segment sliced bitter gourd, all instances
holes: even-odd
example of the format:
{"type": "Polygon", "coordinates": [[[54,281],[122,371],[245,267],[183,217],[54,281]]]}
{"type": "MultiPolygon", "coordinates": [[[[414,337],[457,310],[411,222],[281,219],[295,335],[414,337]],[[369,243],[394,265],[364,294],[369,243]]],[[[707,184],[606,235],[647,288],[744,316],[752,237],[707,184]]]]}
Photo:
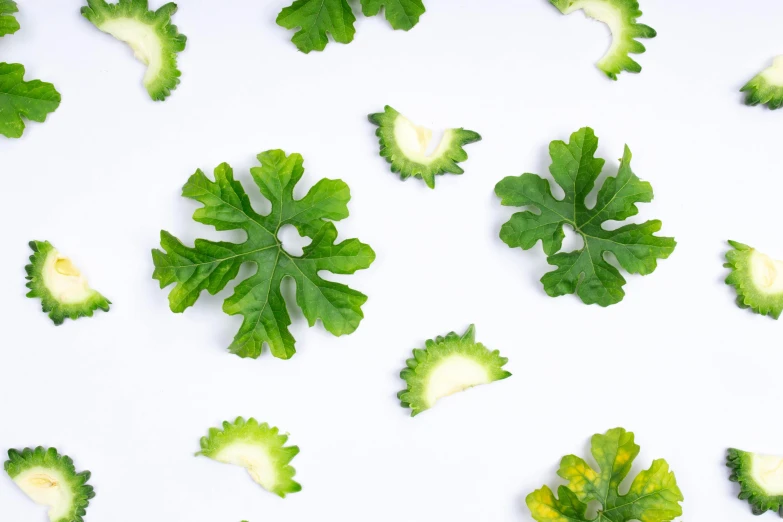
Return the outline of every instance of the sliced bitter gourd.
{"type": "Polygon", "coordinates": [[[724,266],[732,270],[724,282],[734,287],[737,293],[737,304],[742,308],[751,308],[754,312],[764,315],[770,315],[777,320],[783,311],[783,262],[775,260],[747,245],[730,240],[729,244],[734,248],[726,253],[727,262],[724,266]]]}
{"type": "Polygon", "coordinates": [[[641,66],[631,58],[629,54],[642,54],[646,48],[635,38],[654,38],[657,33],[653,28],[635,21],[642,16],[637,0],[548,0],[564,14],[569,14],[581,8],[587,16],[602,22],[608,26],[612,35],[612,43],[606,54],[596,63],[597,67],[613,80],[617,80],[617,74],[625,71],[637,73],[641,71],[641,66]]]}
{"type": "Polygon", "coordinates": [[[130,45],[136,57],[148,66],[143,81],[149,94],[153,100],[164,100],[178,84],[181,73],[177,68],[177,54],[185,49],[186,37],[178,32],[177,27],[171,23],[171,16],[177,11],[177,4],[167,3],[155,11],[149,10],[147,0],[121,0],[116,4],[109,4],[104,0],[87,0],[88,6],[81,8],[81,14],[99,29],[130,45]]]}
{"type": "Polygon", "coordinates": [[[501,357],[498,350],[491,351],[480,343],[475,343],[475,328],[472,324],[461,337],[454,332],[426,341],[424,349],[413,349],[413,357],[406,361],[407,367],[401,371],[400,376],[408,384],[407,389],[401,391],[397,394],[402,406],[412,410],[412,417],[432,407],[439,399],[475,386],[507,378],[512,374],[502,369],[508,358],[501,357]]]}
{"type": "Polygon", "coordinates": [[[760,104],[764,104],[769,108],[774,110],[783,106],[783,55],[774,58],[772,66],[765,69],[755,76],[746,84],[741,88],[741,92],[746,92],[745,104],[754,106],[760,104]]]}
{"type": "Polygon", "coordinates": [[[456,164],[469,158],[462,146],[482,140],[478,133],[460,128],[446,130],[439,145],[431,154],[427,152],[432,139],[432,130],[414,124],[390,106],[385,106],[385,112],[369,115],[369,121],[379,127],[376,132],[381,146],[380,153],[391,165],[392,172],[400,173],[402,180],[412,176],[423,179],[430,188],[435,187],[435,176],[446,173],[461,174],[465,171],[456,164]]]}
{"type": "Polygon", "coordinates": [[[746,452],[735,449],[729,449],[727,455],[727,466],[732,469],[730,480],[740,484],[741,490],[738,498],[746,500],[751,504],[753,514],[758,515],[762,514],[769,510],[778,512],[783,516],[781,509],[783,502],[783,458],[779,457],[746,452]]]}
{"type": "Polygon", "coordinates": [[[73,264],[70,259],[62,255],[47,241],[32,241],[28,244],[34,252],[30,257],[31,264],[25,267],[28,281],[26,285],[30,290],[26,297],[42,299],[42,311],[49,313],[49,316],[56,325],[62,324],[65,318],[77,319],[81,317],[91,317],[97,308],[108,312],[111,302],[89,286],[87,280],[73,264]]]}
{"type": "Polygon", "coordinates": [[[288,464],[300,452],[297,446],[285,446],[289,435],[279,433],[278,427],[271,427],[266,423],[259,424],[253,417],[247,420],[239,416],[233,424],[227,421],[223,422],[223,429],[210,428],[209,435],[201,439],[201,451],[195,455],[203,455],[219,462],[237,465],[246,468],[253,480],[267,490],[282,497],[301,490],[301,485],[293,480],[296,471],[288,464]]]}
{"type": "Polygon", "coordinates": [[[28,448],[21,451],[13,449],[8,451],[9,460],[5,462],[4,469],[9,476],[28,497],[38,504],[49,507],[49,517],[51,522],[82,522],[91,498],[95,496],[93,487],[87,484],[91,475],[89,471],[77,472],[70,457],[60,455],[55,448],[44,449],[40,446],[34,449],[28,448]]]}
{"type": "Polygon", "coordinates": [[[0,0],[0,37],[11,34],[19,30],[20,26],[14,15],[14,13],[18,12],[18,6],[14,0],[0,0]]]}

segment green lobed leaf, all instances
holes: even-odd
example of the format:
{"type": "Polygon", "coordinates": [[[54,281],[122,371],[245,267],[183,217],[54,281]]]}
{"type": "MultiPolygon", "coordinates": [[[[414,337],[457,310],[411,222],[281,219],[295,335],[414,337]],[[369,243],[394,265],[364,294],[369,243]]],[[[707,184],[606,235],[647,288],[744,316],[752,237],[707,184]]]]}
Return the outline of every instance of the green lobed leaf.
{"type": "Polygon", "coordinates": [[[275,20],[277,24],[287,29],[298,29],[291,40],[301,52],[308,53],[314,50],[323,51],[328,41],[327,34],[331,34],[335,41],[342,43],[348,43],[352,41],[355,33],[354,23],[356,19],[347,0],[296,0],[292,5],[283,9],[275,20]]]}
{"type": "Polygon", "coordinates": [[[362,9],[364,16],[376,16],[383,7],[386,18],[395,30],[403,30],[407,31],[414,27],[419,21],[420,16],[426,11],[422,0],[361,0],[362,9]]]}
{"type": "Polygon", "coordinates": [[[61,101],[61,97],[52,84],[43,82],[39,80],[24,81],[25,70],[23,65],[18,64],[0,63],[0,134],[10,138],[19,138],[23,133],[25,126],[23,118],[37,122],[44,122],[47,115],[57,109],[61,101]]]}
{"type": "Polygon", "coordinates": [[[237,285],[232,296],[224,300],[223,311],[230,315],[243,315],[244,321],[229,350],[239,356],[257,358],[266,342],[274,356],[288,360],[295,352],[295,340],[287,328],[291,323],[280,288],[283,278],[292,278],[296,283],[296,301],[311,327],[319,318],[328,332],[338,336],[353,333],[363,317],[361,307],[368,298],[345,285],[324,280],[318,274],[319,270],[345,275],[369,267],[376,257],[372,248],[356,239],[348,239],[336,244],[337,230],[333,222],[348,217],[349,188],[343,181],[322,179],[312,187],[304,198],[295,201],[293,191],[304,172],[302,155],[294,154],[287,156],[282,150],[271,150],[257,155],[262,166],[251,169],[252,177],[263,195],[271,202],[272,210],[268,215],[256,214],[242,185],[234,179],[231,167],[225,163],[215,168],[215,181],[210,180],[199,169],[183,187],[183,196],[204,204],[194,214],[194,220],[221,230],[242,230],[248,235],[244,243],[216,242],[197,238],[193,248],[186,246],[166,231],[161,231],[161,250],[152,250],[155,269],[152,277],[160,281],[161,288],[176,283],[169,295],[171,311],[181,312],[195,303],[203,290],[215,295],[237,276],[240,266],[247,262],[256,265],[255,273],[237,285]],[[293,256],[283,249],[277,235],[282,226],[293,225],[301,235],[312,240],[300,256],[293,256]]]}
{"type": "Polygon", "coordinates": [[[562,459],[558,475],[569,482],[566,486],[559,486],[557,496],[546,486],[527,495],[526,502],[534,519],[539,522],[591,521],[606,522],[624,522],[633,521],[656,522],[668,522],[681,515],[683,496],[676,483],[675,477],[665,460],[659,459],[654,461],[649,469],[641,472],[635,477],[627,494],[621,495],[617,489],[628,475],[640,448],[634,442],[634,434],[621,428],[615,428],[602,435],[597,433],[591,439],[592,455],[600,468],[597,472],[581,458],[574,455],[567,456],[562,459]],[[598,502],[600,506],[596,518],[586,518],[588,503],[593,501],[598,502]]]}
{"type": "Polygon", "coordinates": [[[14,33],[19,30],[20,26],[18,22],[13,14],[19,11],[16,2],[12,0],[0,0],[0,37],[14,33]]]}
{"type": "Polygon", "coordinates": [[[583,128],[571,135],[570,142],[554,141],[550,144],[551,173],[555,181],[565,192],[565,199],[559,200],[552,195],[548,181],[533,173],[504,178],[494,188],[504,206],[533,206],[538,212],[528,210],[514,214],[501,228],[500,237],[511,248],[530,249],[540,240],[549,264],[558,267],[541,278],[545,291],[552,297],[575,293],[587,304],[611,305],[620,302],[625,294],[623,287],[626,282],[618,270],[606,260],[606,253],[613,254],[620,266],[630,273],[644,275],[652,273],[657,266],[657,260],[667,258],[677,245],[673,238],[656,236],[662,225],[658,220],[626,225],[614,230],[607,230],[601,225],[609,220],[622,221],[638,213],[637,204],[653,200],[653,191],[649,183],[640,180],[630,169],[631,153],[626,145],[617,176],[607,178],[598,192],[596,205],[589,209],[584,201],[592,190],[604,164],[604,160],[594,157],[598,141],[592,129],[583,128]],[[563,227],[567,223],[584,239],[584,248],[571,252],[560,252],[564,236],[563,227]]]}

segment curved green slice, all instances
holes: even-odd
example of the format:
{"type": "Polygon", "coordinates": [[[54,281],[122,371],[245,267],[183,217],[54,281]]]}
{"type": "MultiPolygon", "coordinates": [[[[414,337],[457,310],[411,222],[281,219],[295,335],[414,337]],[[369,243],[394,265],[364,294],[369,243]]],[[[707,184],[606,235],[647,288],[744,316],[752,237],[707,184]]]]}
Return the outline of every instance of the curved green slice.
{"type": "Polygon", "coordinates": [[[774,58],[772,65],[759,73],[741,88],[741,92],[746,92],[745,104],[752,106],[762,104],[773,110],[778,109],[783,106],[783,55],[774,58]]]}
{"type": "Polygon", "coordinates": [[[637,18],[641,17],[642,13],[636,0],[549,0],[551,4],[558,8],[564,14],[569,14],[577,10],[582,9],[586,15],[604,23],[609,27],[612,35],[612,44],[604,56],[595,65],[610,78],[616,81],[618,74],[624,71],[636,73],[641,72],[641,66],[631,58],[628,54],[642,54],[646,49],[636,38],[652,38],[656,36],[656,31],[647,25],[636,23],[637,18]]]}
{"type": "Polygon", "coordinates": [[[480,343],[475,343],[475,328],[472,324],[462,336],[454,332],[426,341],[424,349],[413,349],[413,357],[406,361],[407,367],[401,371],[400,376],[407,384],[407,388],[397,393],[403,407],[411,409],[412,417],[432,407],[439,399],[478,385],[489,383],[509,377],[511,374],[502,368],[507,362],[507,358],[501,357],[498,350],[491,351],[480,343]]]}
{"type": "Polygon", "coordinates": [[[391,164],[391,171],[400,174],[402,180],[412,177],[423,179],[430,188],[435,188],[435,176],[447,173],[461,174],[465,171],[456,164],[466,160],[468,156],[463,147],[468,144],[480,141],[481,137],[478,133],[460,128],[446,130],[439,145],[431,154],[427,153],[432,137],[432,131],[413,123],[390,106],[385,106],[384,112],[369,115],[370,122],[378,126],[376,134],[379,138],[381,155],[391,164]]]}
{"type": "Polygon", "coordinates": [[[745,500],[750,504],[754,515],[760,515],[769,510],[777,512],[783,516],[781,508],[783,504],[783,458],[781,457],[746,452],[732,448],[728,450],[726,464],[732,471],[729,480],[740,483],[741,491],[738,498],[745,500]]]}
{"type": "Polygon", "coordinates": [[[726,253],[727,262],[723,266],[732,270],[724,282],[734,287],[737,293],[737,304],[742,308],[749,308],[762,315],[769,315],[777,320],[783,311],[783,262],[775,260],[753,248],[747,245],[734,241],[729,240],[729,244],[734,248],[726,253]]]}
{"type": "Polygon", "coordinates": [[[25,128],[24,118],[31,121],[44,122],[47,116],[58,108],[61,98],[52,84],[38,80],[24,81],[25,70],[23,65],[19,64],[0,63],[0,134],[10,138],[17,138],[21,137],[25,128]]]}
{"type": "Polygon", "coordinates": [[[426,12],[422,0],[361,0],[362,11],[365,16],[376,16],[380,11],[382,7],[385,12],[385,16],[387,20],[395,30],[403,30],[407,31],[414,27],[419,21],[420,16],[426,12]]]}
{"type": "Polygon", "coordinates": [[[16,2],[12,0],[0,0],[0,37],[14,33],[21,27],[13,14],[19,11],[16,2]]]}
{"type": "Polygon", "coordinates": [[[25,267],[28,282],[26,286],[30,289],[26,297],[41,299],[43,309],[57,326],[62,324],[65,318],[77,319],[81,317],[91,317],[97,308],[108,312],[111,302],[89,286],[86,279],[70,260],[59,252],[47,241],[31,241],[29,244],[34,253],[30,257],[31,264],[25,267]]]}
{"type": "Polygon", "coordinates": [[[291,5],[283,9],[279,14],[276,20],[277,24],[287,29],[298,29],[291,40],[301,52],[306,53],[313,51],[323,51],[328,42],[328,33],[336,42],[349,44],[353,39],[355,34],[354,24],[356,19],[347,0],[297,0],[291,5]]]}
{"type": "Polygon", "coordinates": [[[285,446],[289,435],[279,433],[278,427],[271,427],[266,423],[259,424],[253,417],[247,420],[239,416],[233,423],[227,421],[223,422],[223,429],[210,428],[209,435],[200,439],[201,449],[196,455],[203,455],[219,462],[237,465],[245,468],[255,482],[267,490],[281,497],[301,490],[301,485],[293,480],[296,471],[288,464],[299,452],[298,446],[285,446]]]}
{"type": "Polygon", "coordinates": [[[61,456],[54,447],[46,449],[40,446],[34,449],[26,448],[21,451],[13,449],[8,451],[9,460],[4,463],[5,471],[18,487],[32,500],[38,504],[49,506],[49,518],[51,522],[82,522],[90,501],[95,495],[93,487],[87,484],[91,475],[89,471],[76,472],[73,462],[68,456],[61,456]]]}
{"type": "Polygon", "coordinates": [[[135,56],[147,66],[143,82],[152,100],[161,101],[168,97],[180,82],[181,73],[177,68],[177,54],[185,49],[187,37],[179,33],[177,27],[171,23],[171,16],[177,11],[177,4],[167,3],[155,11],[149,10],[147,0],[121,0],[116,4],[109,4],[104,0],[87,0],[88,5],[81,8],[81,14],[99,29],[128,44],[134,52],[135,56]]]}

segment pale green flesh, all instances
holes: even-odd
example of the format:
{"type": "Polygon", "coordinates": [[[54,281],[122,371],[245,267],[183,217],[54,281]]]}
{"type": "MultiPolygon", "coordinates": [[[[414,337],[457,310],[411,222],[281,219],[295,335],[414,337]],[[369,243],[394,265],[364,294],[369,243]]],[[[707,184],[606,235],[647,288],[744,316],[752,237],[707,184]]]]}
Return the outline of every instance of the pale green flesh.
{"type": "Polygon", "coordinates": [[[776,56],[773,61],[773,65],[769,67],[760,73],[761,77],[770,85],[778,87],[783,87],[783,56],[776,56]]]}
{"type": "Polygon", "coordinates": [[[783,495],[783,458],[775,456],[753,454],[750,475],[756,484],[769,496],[778,496],[783,495]]]}
{"type": "Polygon", "coordinates": [[[599,67],[611,58],[611,57],[618,49],[625,35],[626,28],[626,24],[623,20],[621,11],[604,0],[583,0],[574,3],[566,10],[564,14],[569,14],[577,10],[582,9],[586,16],[604,23],[608,26],[612,36],[612,43],[606,54],[597,62],[599,67]]]}
{"type": "Polygon", "coordinates": [[[245,442],[233,442],[225,446],[218,451],[213,458],[219,462],[241,466],[245,468],[251,476],[254,481],[269,491],[273,491],[278,483],[279,475],[274,463],[273,459],[269,456],[267,448],[261,445],[245,442]]]}
{"type": "Polygon", "coordinates": [[[49,507],[49,518],[53,521],[58,521],[69,516],[73,506],[73,493],[68,486],[68,482],[60,471],[38,466],[22,472],[13,479],[19,488],[35,503],[49,507]]]}
{"type": "Polygon", "coordinates": [[[432,407],[439,399],[477,385],[486,384],[491,382],[490,374],[484,366],[470,357],[455,354],[444,359],[432,370],[424,388],[424,398],[428,407],[432,407]]]}
{"type": "Polygon", "coordinates": [[[93,296],[94,292],[89,286],[86,279],[67,257],[61,255],[58,251],[53,249],[47,256],[42,272],[43,283],[54,299],[63,304],[76,304],[84,302],[93,296]]]}
{"type": "Polygon", "coordinates": [[[107,20],[97,28],[128,44],[134,52],[135,57],[148,66],[144,76],[144,84],[148,85],[155,81],[162,68],[162,45],[159,36],[156,32],[154,27],[132,18],[118,18],[107,20]]]}
{"type": "Polygon", "coordinates": [[[452,134],[451,130],[445,131],[443,137],[435,151],[431,154],[426,154],[432,141],[432,131],[424,127],[416,125],[400,114],[396,119],[394,123],[394,138],[397,145],[408,160],[424,165],[428,165],[442,156],[449,148],[451,144],[452,134]]]}
{"type": "Polygon", "coordinates": [[[754,250],[750,258],[750,274],[753,284],[759,292],[770,295],[783,293],[783,262],[775,260],[760,252],[754,250]]]}

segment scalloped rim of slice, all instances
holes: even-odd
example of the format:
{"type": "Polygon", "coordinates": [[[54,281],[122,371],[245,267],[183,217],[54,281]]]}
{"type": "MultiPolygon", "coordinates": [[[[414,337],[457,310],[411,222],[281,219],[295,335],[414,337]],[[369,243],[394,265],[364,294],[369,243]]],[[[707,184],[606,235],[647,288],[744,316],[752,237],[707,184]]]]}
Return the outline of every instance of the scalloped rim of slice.
{"type": "Polygon", "coordinates": [[[253,417],[247,420],[240,416],[232,423],[224,420],[222,429],[210,427],[208,436],[202,437],[200,442],[201,450],[196,455],[202,455],[222,463],[237,465],[245,468],[253,480],[267,490],[283,498],[288,494],[301,491],[301,485],[293,480],[295,469],[288,464],[299,452],[298,446],[284,446],[288,439],[288,434],[280,434],[278,427],[271,427],[266,423],[259,424],[253,417]]]}
{"type": "Polygon", "coordinates": [[[109,311],[111,302],[89,286],[88,281],[68,257],[63,255],[47,241],[32,241],[28,244],[33,251],[29,263],[25,268],[28,282],[26,286],[31,290],[26,295],[30,298],[40,298],[42,302],[42,309],[56,325],[62,324],[65,318],[77,319],[81,317],[92,317],[95,310],[109,311]]]}
{"type": "Polygon", "coordinates": [[[128,44],[134,52],[135,57],[147,66],[144,76],[143,82],[151,98],[156,101],[165,100],[180,82],[181,73],[177,68],[177,54],[185,49],[187,37],[178,32],[177,27],[171,23],[171,16],[177,11],[177,4],[167,3],[155,11],[149,10],[147,0],[121,0],[116,4],[109,4],[102,0],[88,0],[88,5],[81,8],[82,15],[100,30],[128,44]]]}
{"type": "Polygon", "coordinates": [[[736,303],[742,308],[749,308],[760,315],[769,315],[777,320],[783,311],[783,262],[773,259],[767,255],[745,244],[730,240],[728,242],[733,248],[726,253],[727,262],[723,266],[732,270],[724,282],[736,289],[737,297],[736,303]]]}
{"type": "Polygon", "coordinates": [[[751,505],[753,514],[758,515],[762,514],[769,510],[781,513],[781,506],[783,506],[783,457],[752,453],[730,448],[727,452],[727,459],[726,464],[732,471],[729,480],[740,483],[741,490],[738,498],[745,500],[751,505]]]}
{"type": "Polygon", "coordinates": [[[624,71],[636,73],[641,72],[641,66],[628,55],[645,53],[645,47],[635,38],[654,38],[657,34],[654,29],[644,24],[637,23],[637,19],[642,16],[638,2],[634,0],[548,0],[565,15],[581,9],[588,17],[599,21],[607,25],[612,35],[612,42],[609,48],[602,58],[596,63],[597,67],[613,80],[617,80],[617,75],[624,71]]]}
{"type": "Polygon", "coordinates": [[[744,102],[746,105],[753,106],[760,104],[767,106],[770,110],[775,110],[783,107],[783,55],[779,55],[773,59],[772,65],[763,70],[755,76],[739,90],[746,93],[744,102]]]}
{"type": "Polygon", "coordinates": [[[500,356],[498,350],[491,351],[480,343],[475,343],[475,328],[472,324],[462,336],[452,331],[444,337],[440,336],[425,343],[425,349],[413,349],[413,357],[406,361],[407,368],[401,371],[400,376],[407,384],[407,388],[397,393],[402,406],[411,409],[412,417],[432,407],[439,399],[478,385],[486,384],[509,377],[510,373],[502,369],[508,360],[500,356]]]}
{"type": "Polygon", "coordinates": [[[40,446],[34,449],[26,448],[21,451],[13,449],[8,451],[9,460],[5,462],[4,469],[16,485],[35,503],[49,507],[49,517],[52,522],[82,522],[91,498],[95,496],[93,487],[87,484],[91,476],[90,471],[76,472],[73,462],[68,456],[60,455],[55,448],[44,449],[40,446]]]}
{"type": "Polygon", "coordinates": [[[0,37],[13,34],[20,29],[20,25],[14,14],[18,12],[18,7],[15,1],[11,0],[0,0],[0,37]]]}

